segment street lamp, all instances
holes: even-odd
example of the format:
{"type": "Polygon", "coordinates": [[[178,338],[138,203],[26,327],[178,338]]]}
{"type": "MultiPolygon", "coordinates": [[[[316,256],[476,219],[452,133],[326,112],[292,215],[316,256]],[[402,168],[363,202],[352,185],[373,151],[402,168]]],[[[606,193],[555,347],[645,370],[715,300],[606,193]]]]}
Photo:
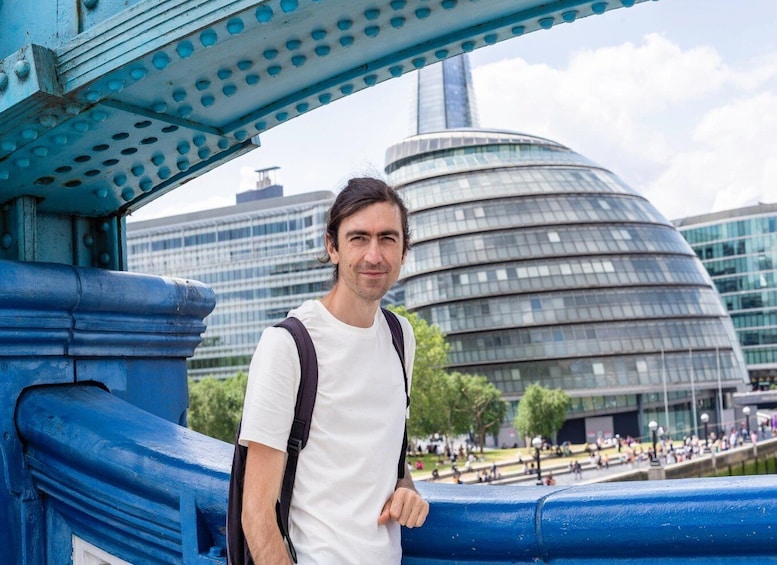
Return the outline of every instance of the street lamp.
{"type": "Polygon", "coordinates": [[[540,450],[543,443],[542,438],[538,436],[532,439],[532,444],[535,449],[535,454],[537,465],[537,478],[536,485],[542,485],[541,470],[541,458],[540,450]]]}
{"type": "Polygon", "coordinates": [[[750,416],[751,410],[749,406],[746,406],[743,408],[743,412],[745,416],[746,420],[747,440],[750,440],[750,416]]]}
{"type": "Polygon", "coordinates": [[[651,420],[648,425],[648,426],[651,431],[652,435],[652,452],[653,456],[651,460],[651,465],[656,466],[660,466],[660,462],[658,458],[657,451],[657,432],[658,424],[655,420],[651,420]]]}
{"type": "Polygon", "coordinates": [[[703,413],[700,418],[704,426],[704,434],[705,444],[704,451],[709,453],[708,430],[708,426],[709,416],[707,413],[703,413]]]}

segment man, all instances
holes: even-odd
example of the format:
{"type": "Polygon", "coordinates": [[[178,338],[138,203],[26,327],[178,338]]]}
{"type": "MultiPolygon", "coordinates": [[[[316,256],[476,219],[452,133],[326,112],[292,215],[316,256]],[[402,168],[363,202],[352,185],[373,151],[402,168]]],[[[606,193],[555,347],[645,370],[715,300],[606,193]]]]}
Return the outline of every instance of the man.
{"type": "MultiPolygon", "coordinates": [[[[397,563],[401,561],[400,526],[421,527],[428,513],[428,505],[415,490],[409,469],[401,480],[397,476],[397,464],[402,447],[406,413],[406,398],[401,363],[392,343],[390,330],[379,307],[381,299],[397,279],[410,245],[406,208],[394,190],[379,179],[351,179],[330,208],[325,237],[326,259],[334,264],[333,289],[319,301],[308,301],[289,313],[304,322],[315,346],[319,368],[318,390],[307,447],[300,453],[290,511],[289,533],[301,564],[397,563]]],[[[247,446],[242,523],[249,547],[256,564],[290,563],[290,557],[276,522],[275,509],[285,465],[285,453],[300,376],[299,357],[292,337],[286,330],[272,327],[264,331],[250,367],[240,442],[247,446]]],[[[407,375],[411,376],[416,340],[408,321],[402,317],[407,375]]]]}

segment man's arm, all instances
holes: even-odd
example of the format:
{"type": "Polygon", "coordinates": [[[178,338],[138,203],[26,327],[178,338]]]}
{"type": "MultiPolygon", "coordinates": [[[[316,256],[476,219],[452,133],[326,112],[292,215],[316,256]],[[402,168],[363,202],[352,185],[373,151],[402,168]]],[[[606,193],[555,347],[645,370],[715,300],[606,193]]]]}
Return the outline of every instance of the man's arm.
{"type": "Polygon", "coordinates": [[[291,560],[286,545],[282,537],[277,523],[275,507],[279,494],[285,466],[286,453],[259,443],[249,442],[246,460],[243,497],[242,526],[254,563],[291,565],[291,560]]]}
{"type": "Polygon", "coordinates": [[[409,528],[420,527],[424,523],[429,511],[429,504],[420,495],[415,488],[413,480],[409,470],[406,470],[404,478],[398,480],[394,493],[385,503],[377,522],[382,525],[393,519],[401,525],[409,528]]]}

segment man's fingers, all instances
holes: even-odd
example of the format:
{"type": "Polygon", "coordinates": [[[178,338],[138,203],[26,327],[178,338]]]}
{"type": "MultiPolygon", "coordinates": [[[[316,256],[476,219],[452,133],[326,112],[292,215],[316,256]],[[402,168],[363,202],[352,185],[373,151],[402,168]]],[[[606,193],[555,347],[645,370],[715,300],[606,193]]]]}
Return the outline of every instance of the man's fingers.
{"type": "Polygon", "coordinates": [[[416,493],[407,489],[398,489],[385,505],[378,520],[379,524],[385,524],[389,518],[397,521],[400,525],[411,528],[421,526],[424,522],[428,513],[428,503],[424,500],[416,493]]]}
{"type": "Polygon", "coordinates": [[[378,518],[378,524],[383,525],[387,524],[392,517],[390,511],[391,506],[393,497],[388,499],[384,505],[378,518]]]}

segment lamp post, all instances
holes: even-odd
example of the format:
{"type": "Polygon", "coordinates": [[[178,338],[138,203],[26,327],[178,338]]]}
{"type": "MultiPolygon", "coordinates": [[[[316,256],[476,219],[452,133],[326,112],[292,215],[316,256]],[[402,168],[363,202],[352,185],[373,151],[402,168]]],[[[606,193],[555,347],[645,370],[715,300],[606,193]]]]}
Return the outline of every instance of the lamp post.
{"type": "Polygon", "coordinates": [[[704,438],[705,442],[704,447],[704,452],[709,452],[708,431],[708,426],[709,416],[707,413],[703,413],[700,418],[704,426],[704,438]]]}
{"type": "Polygon", "coordinates": [[[542,438],[538,436],[532,439],[532,444],[535,449],[535,454],[537,466],[537,478],[536,485],[542,485],[541,470],[541,457],[540,450],[543,443],[542,438]]]}
{"type": "Polygon", "coordinates": [[[657,453],[657,430],[658,426],[657,421],[651,420],[648,425],[652,435],[652,451],[651,466],[660,466],[660,462],[657,453]]]}
{"type": "Polygon", "coordinates": [[[743,412],[745,416],[746,422],[746,426],[747,436],[746,441],[750,441],[750,416],[751,410],[749,406],[745,406],[743,409],[743,412]]]}

